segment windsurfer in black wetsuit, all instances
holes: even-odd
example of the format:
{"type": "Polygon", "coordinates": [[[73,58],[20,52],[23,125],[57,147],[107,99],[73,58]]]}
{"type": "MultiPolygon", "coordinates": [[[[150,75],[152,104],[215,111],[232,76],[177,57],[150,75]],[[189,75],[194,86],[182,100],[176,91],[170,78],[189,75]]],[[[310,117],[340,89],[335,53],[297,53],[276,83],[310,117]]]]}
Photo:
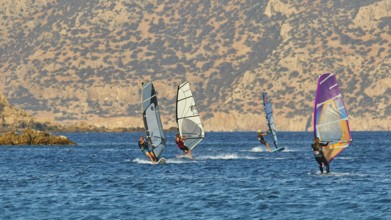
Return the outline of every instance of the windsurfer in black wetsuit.
{"type": "Polygon", "coordinates": [[[155,156],[154,152],[149,149],[149,145],[148,144],[145,140],[143,136],[140,136],[139,140],[138,145],[141,151],[145,153],[148,158],[149,156],[149,158],[152,162],[156,162],[157,160],[156,156],[155,156]]]}
{"type": "Polygon", "coordinates": [[[323,169],[322,162],[326,167],[326,168],[327,173],[331,173],[330,172],[329,164],[323,153],[322,148],[323,147],[328,145],[329,144],[329,140],[325,145],[324,143],[320,143],[320,141],[318,137],[316,137],[314,138],[314,142],[312,145],[314,156],[316,161],[318,162],[321,173],[323,173],[323,169]]]}
{"type": "Polygon", "coordinates": [[[269,145],[268,142],[265,141],[264,136],[266,136],[268,132],[263,132],[260,130],[258,130],[258,139],[260,142],[260,143],[264,144],[267,148],[267,149],[270,153],[271,149],[269,145]]]}

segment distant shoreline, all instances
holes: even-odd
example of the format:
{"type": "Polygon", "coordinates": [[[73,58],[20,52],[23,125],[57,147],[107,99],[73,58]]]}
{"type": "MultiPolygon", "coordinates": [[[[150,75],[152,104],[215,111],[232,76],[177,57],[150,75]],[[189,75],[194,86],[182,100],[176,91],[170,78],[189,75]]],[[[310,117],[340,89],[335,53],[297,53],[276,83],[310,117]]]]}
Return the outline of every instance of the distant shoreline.
{"type": "MultiPolygon", "coordinates": [[[[59,128],[55,127],[57,128],[51,128],[39,129],[40,131],[49,132],[54,132],[75,133],[84,133],[88,132],[105,133],[112,133],[131,132],[143,132],[146,130],[143,128],[138,127],[134,128],[109,128],[101,127],[87,128],[67,127],[59,128]]],[[[3,128],[1,129],[0,130],[0,134],[12,131],[15,132],[20,132],[27,128],[19,128],[13,129],[7,128],[3,128]]],[[[178,128],[174,127],[172,127],[168,129],[164,129],[165,132],[176,132],[178,128]]]]}
{"type": "MultiPolygon", "coordinates": [[[[95,128],[60,128],[48,129],[40,130],[44,132],[59,133],[86,133],[90,132],[95,133],[123,133],[128,132],[132,133],[141,132],[145,132],[145,129],[143,128],[138,127],[134,128],[110,128],[99,127],[95,128]]],[[[257,132],[252,130],[230,131],[216,131],[212,130],[214,131],[206,131],[206,133],[233,133],[248,132],[252,132],[256,133],[257,132]]],[[[8,129],[2,128],[4,129],[0,129],[0,134],[1,134],[12,131],[15,132],[22,132],[25,128],[12,129],[8,129]]],[[[354,130],[351,132],[391,132],[390,130],[354,130]]],[[[313,133],[313,131],[289,131],[281,130],[277,132],[292,133],[302,132],[307,133],[313,133]]],[[[164,129],[165,132],[176,132],[178,131],[176,127],[172,127],[168,129],[164,129]]]]}

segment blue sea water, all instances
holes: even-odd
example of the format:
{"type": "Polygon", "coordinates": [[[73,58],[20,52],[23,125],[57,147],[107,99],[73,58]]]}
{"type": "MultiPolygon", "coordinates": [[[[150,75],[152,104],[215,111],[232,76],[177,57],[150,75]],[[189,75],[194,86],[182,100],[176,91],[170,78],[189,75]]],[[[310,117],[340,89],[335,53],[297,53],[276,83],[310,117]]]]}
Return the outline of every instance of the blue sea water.
{"type": "Polygon", "coordinates": [[[269,153],[257,142],[256,133],[244,132],[234,133],[208,133],[205,139],[194,151],[195,160],[177,159],[175,155],[180,153],[174,144],[174,133],[168,133],[169,142],[163,156],[167,159],[167,165],[152,165],[139,150],[136,142],[141,133],[71,133],[65,134],[79,145],[70,147],[50,146],[0,146],[0,187],[1,191],[0,204],[0,219],[391,219],[391,161],[391,132],[353,132],[353,144],[331,162],[331,175],[321,175],[311,152],[312,133],[302,132],[279,132],[280,143],[288,149],[282,152],[269,153]]]}

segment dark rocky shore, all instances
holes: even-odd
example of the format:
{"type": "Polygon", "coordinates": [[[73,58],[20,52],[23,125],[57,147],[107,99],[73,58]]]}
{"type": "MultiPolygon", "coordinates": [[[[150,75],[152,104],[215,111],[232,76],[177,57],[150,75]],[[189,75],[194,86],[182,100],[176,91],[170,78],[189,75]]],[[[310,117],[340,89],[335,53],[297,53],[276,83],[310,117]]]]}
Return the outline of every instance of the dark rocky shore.
{"type": "Polygon", "coordinates": [[[7,132],[1,135],[0,136],[0,145],[76,145],[76,143],[75,143],[68,138],[64,136],[60,135],[53,135],[49,133],[31,129],[28,128],[21,132],[7,132]]]}

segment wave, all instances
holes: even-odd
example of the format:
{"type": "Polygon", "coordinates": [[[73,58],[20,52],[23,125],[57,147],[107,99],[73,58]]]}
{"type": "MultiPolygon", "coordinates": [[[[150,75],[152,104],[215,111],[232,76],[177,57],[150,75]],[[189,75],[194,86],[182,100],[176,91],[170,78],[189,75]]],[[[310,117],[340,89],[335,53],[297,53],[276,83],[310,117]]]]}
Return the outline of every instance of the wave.
{"type": "MultiPolygon", "coordinates": [[[[195,160],[188,160],[172,159],[167,159],[166,157],[166,164],[177,164],[194,163],[198,161],[195,160]]],[[[135,159],[131,161],[132,160],[127,160],[127,162],[132,162],[140,164],[153,164],[150,160],[137,158],[135,159]]]]}
{"type": "Polygon", "coordinates": [[[279,147],[283,147],[286,148],[282,151],[280,152],[296,152],[301,151],[303,150],[293,149],[289,148],[285,146],[281,146],[279,147]]]}
{"type": "Polygon", "coordinates": [[[254,147],[250,149],[238,150],[241,152],[263,152],[267,151],[260,146],[255,146],[257,147],[254,147]]]}
{"type": "Polygon", "coordinates": [[[263,148],[259,147],[254,147],[249,151],[252,152],[264,152],[265,150],[263,148]]]}
{"type": "Polygon", "coordinates": [[[352,160],[356,159],[356,157],[336,157],[335,160],[352,160]]]}
{"type": "Polygon", "coordinates": [[[140,164],[152,164],[152,162],[150,160],[137,158],[132,161],[132,162],[140,164]]]}
{"type": "MultiPolygon", "coordinates": [[[[266,149],[266,147],[259,146],[255,146],[257,147],[254,147],[249,150],[239,150],[242,152],[253,152],[257,153],[262,152],[269,152],[266,149]]],[[[292,149],[284,146],[280,146],[280,147],[284,147],[285,149],[283,151],[279,151],[283,153],[290,152],[299,152],[304,150],[298,149],[292,149]]],[[[272,151],[273,150],[276,148],[272,147],[272,151]]]]}
{"type": "Polygon", "coordinates": [[[173,159],[166,159],[166,164],[182,164],[191,163],[195,163],[198,161],[194,160],[189,160],[173,159]]]}
{"type": "Polygon", "coordinates": [[[285,160],[288,158],[282,157],[262,157],[261,160],[285,160]]]}
{"type": "Polygon", "coordinates": [[[241,159],[250,159],[254,160],[259,158],[255,157],[247,156],[240,156],[236,154],[219,154],[221,155],[205,156],[201,156],[197,157],[198,159],[213,160],[224,160],[241,159]]]}
{"type": "Polygon", "coordinates": [[[344,176],[353,175],[350,173],[344,172],[346,173],[340,172],[330,172],[329,174],[323,173],[324,174],[320,173],[320,171],[312,171],[308,173],[308,175],[312,175],[327,176],[341,177],[344,176]]]}

